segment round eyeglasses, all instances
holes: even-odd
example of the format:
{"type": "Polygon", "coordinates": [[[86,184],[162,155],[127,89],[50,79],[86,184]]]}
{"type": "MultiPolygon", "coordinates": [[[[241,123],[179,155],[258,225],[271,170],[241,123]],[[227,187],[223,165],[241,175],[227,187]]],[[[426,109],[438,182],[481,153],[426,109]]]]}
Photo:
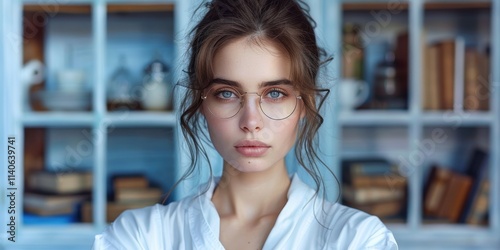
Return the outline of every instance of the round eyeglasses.
{"type": "Polygon", "coordinates": [[[240,111],[244,104],[244,96],[248,94],[256,94],[259,98],[259,106],[264,114],[271,119],[276,120],[280,120],[288,118],[295,110],[297,105],[297,99],[301,99],[301,97],[291,85],[275,85],[263,89],[260,94],[256,92],[243,92],[234,87],[222,84],[214,84],[201,97],[205,103],[208,109],[214,116],[224,119],[233,117],[240,111]]]}

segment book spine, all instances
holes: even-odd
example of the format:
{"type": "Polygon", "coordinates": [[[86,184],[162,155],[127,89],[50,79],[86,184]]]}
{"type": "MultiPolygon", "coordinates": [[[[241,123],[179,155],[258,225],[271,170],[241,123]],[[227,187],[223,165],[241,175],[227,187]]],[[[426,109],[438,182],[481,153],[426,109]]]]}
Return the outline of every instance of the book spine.
{"type": "Polygon", "coordinates": [[[454,103],[453,108],[455,112],[463,112],[464,88],[464,70],[465,44],[464,39],[458,36],[455,41],[454,72],[454,103]]]}

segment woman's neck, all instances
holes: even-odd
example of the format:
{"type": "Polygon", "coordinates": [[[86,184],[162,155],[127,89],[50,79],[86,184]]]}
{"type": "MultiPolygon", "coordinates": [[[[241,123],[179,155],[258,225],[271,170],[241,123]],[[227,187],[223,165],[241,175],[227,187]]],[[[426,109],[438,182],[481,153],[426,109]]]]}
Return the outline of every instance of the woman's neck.
{"type": "Polygon", "coordinates": [[[224,164],[224,170],[220,181],[213,194],[212,200],[221,218],[224,217],[230,217],[239,218],[245,220],[257,220],[265,216],[273,215],[277,216],[287,202],[287,194],[291,182],[283,160],[282,163],[265,171],[247,173],[241,172],[235,169],[228,164],[224,164]]]}

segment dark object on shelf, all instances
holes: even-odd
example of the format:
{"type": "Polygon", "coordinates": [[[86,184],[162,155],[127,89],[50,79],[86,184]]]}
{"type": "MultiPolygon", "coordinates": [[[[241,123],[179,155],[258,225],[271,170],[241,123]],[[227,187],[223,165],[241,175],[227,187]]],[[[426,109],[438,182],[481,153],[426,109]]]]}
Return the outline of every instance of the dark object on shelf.
{"type": "Polygon", "coordinates": [[[398,36],[395,52],[390,51],[386,52],[384,59],[377,66],[375,72],[373,90],[373,99],[371,104],[371,108],[376,109],[395,109],[402,110],[407,109],[408,105],[408,54],[408,36],[405,32],[405,34],[398,36]]]}
{"type": "Polygon", "coordinates": [[[364,46],[361,40],[361,36],[359,35],[360,27],[355,24],[345,24],[343,28],[343,49],[342,62],[343,66],[342,73],[342,78],[346,78],[350,79],[361,80],[363,75],[364,46]]]}
{"type": "Polygon", "coordinates": [[[473,179],[472,187],[465,206],[459,221],[462,223],[466,223],[475,225],[484,224],[488,210],[489,202],[489,195],[490,183],[488,175],[488,171],[489,157],[486,151],[479,149],[475,149],[472,154],[465,173],[473,179]]]}

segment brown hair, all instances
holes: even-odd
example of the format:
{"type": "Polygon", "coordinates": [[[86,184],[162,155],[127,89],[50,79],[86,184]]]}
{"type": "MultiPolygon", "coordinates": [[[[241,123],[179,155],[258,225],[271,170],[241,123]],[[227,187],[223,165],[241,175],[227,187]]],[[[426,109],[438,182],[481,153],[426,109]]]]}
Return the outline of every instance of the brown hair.
{"type": "MultiPolygon", "coordinates": [[[[300,123],[298,138],[296,143],[295,154],[298,162],[311,176],[316,184],[316,192],[320,191],[320,187],[324,188],[324,184],[319,172],[318,163],[322,164],[333,174],[317,155],[314,138],[323,121],[322,116],[318,112],[330,90],[317,88],[317,80],[320,67],[323,63],[331,60],[321,61],[325,53],[317,44],[314,31],[315,23],[308,13],[308,6],[301,1],[287,0],[214,0],[200,6],[197,11],[204,7],[208,10],[191,32],[192,38],[190,45],[190,58],[187,73],[186,85],[187,89],[186,96],[182,101],[180,122],[183,134],[188,143],[191,160],[191,164],[180,181],[184,180],[194,172],[198,163],[198,155],[203,155],[210,164],[206,151],[202,145],[200,139],[208,140],[207,133],[203,133],[203,119],[199,111],[202,104],[201,94],[213,77],[212,65],[215,54],[228,43],[240,38],[247,38],[258,44],[264,41],[269,41],[278,46],[287,54],[291,61],[291,79],[296,89],[300,92],[305,108],[305,117],[300,123]]],[[[210,174],[212,177],[212,167],[210,166],[210,174]]]]}

